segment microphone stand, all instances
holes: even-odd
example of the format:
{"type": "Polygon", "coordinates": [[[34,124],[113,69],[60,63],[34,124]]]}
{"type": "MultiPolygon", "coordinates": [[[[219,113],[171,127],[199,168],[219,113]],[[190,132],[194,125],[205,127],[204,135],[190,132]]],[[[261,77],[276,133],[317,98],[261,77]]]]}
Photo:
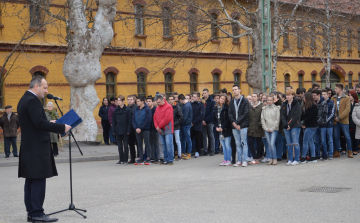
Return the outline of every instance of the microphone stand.
{"type": "MultiPolygon", "coordinates": [[[[47,215],[51,215],[63,212],[70,210],[70,211],[74,211],[83,217],[85,218],[87,217],[78,211],[87,212],[86,210],[75,208],[75,206],[73,203],[73,199],[72,180],[72,165],[71,146],[71,138],[72,136],[78,148],[81,155],[83,155],[83,154],[73,134],[71,130],[68,132],[69,140],[69,156],[70,174],[70,186],[71,202],[68,208],[66,209],[55,212],[49,214],[47,215]]],[[[57,106],[62,116],[63,116],[63,113],[60,108],[58,104],[56,99],[54,99],[57,106]]]]}

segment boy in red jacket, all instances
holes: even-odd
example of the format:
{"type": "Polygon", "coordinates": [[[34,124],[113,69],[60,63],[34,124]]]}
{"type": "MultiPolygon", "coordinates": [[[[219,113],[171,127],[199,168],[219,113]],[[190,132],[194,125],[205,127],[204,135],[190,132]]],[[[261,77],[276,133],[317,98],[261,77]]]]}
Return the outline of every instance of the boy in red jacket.
{"type": "Polygon", "coordinates": [[[174,152],[173,147],[173,134],[174,130],[173,121],[173,107],[169,104],[166,101],[163,96],[159,95],[158,95],[156,99],[158,106],[155,112],[154,117],[154,125],[159,134],[161,143],[162,145],[164,156],[164,161],[159,164],[168,165],[173,165],[174,152]]]}

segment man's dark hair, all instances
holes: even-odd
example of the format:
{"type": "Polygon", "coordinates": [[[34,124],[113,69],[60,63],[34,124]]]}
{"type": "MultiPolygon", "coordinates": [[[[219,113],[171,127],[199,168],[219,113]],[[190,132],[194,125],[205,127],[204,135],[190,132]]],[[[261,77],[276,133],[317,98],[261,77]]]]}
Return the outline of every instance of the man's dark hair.
{"type": "Polygon", "coordinates": [[[312,92],[312,94],[321,95],[321,90],[319,89],[314,89],[312,92]]]}
{"type": "Polygon", "coordinates": [[[181,100],[185,100],[185,96],[183,94],[179,94],[178,99],[181,100]]]}
{"type": "Polygon", "coordinates": [[[168,95],[168,100],[171,96],[174,100],[175,98],[175,96],[174,95],[170,95],[169,97],[168,95]]]}
{"type": "Polygon", "coordinates": [[[138,98],[136,98],[143,102],[147,101],[146,100],[145,96],[141,96],[138,98]]]}
{"type": "Polygon", "coordinates": [[[154,101],[154,99],[151,95],[147,97],[146,100],[149,100],[154,101]]]}
{"type": "Polygon", "coordinates": [[[286,94],[281,94],[282,98],[285,98],[286,100],[286,94]]]}
{"type": "Polygon", "coordinates": [[[41,86],[41,83],[43,79],[45,79],[44,77],[39,75],[35,75],[31,80],[30,82],[29,89],[31,89],[35,87],[35,83],[36,84],[39,86],[41,86]]]}
{"type": "Polygon", "coordinates": [[[320,85],[318,83],[314,82],[313,84],[312,82],[312,87],[313,89],[317,87],[320,88],[320,85]]]}
{"type": "Polygon", "coordinates": [[[158,99],[163,100],[164,100],[164,97],[161,95],[157,95],[156,100],[160,100],[158,99]]]}
{"type": "Polygon", "coordinates": [[[227,90],[228,89],[224,88],[220,90],[220,93],[224,93],[227,94],[227,90]]]}
{"type": "Polygon", "coordinates": [[[297,88],[296,93],[296,94],[300,94],[304,93],[303,89],[301,88],[297,88]]]}
{"type": "Polygon", "coordinates": [[[200,99],[200,92],[195,91],[195,93],[194,91],[192,95],[196,94],[198,98],[199,97],[200,99]]]}
{"type": "Polygon", "coordinates": [[[178,95],[178,92],[174,91],[173,94],[174,95],[178,95]]]}
{"type": "Polygon", "coordinates": [[[307,92],[310,92],[311,93],[313,89],[314,88],[309,88],[307,92]]]}
{"type": "Polygon", "coordinates": [[[320,91],[323,92],[328,93],[328,90],[327,89],[324,89],[320,91]]]}
{"type": "Polygon", "coordinates": [[[206,88],[204,89],[202,90],[208,92],[210,91],[206,88]]]}
{"type": "Polygon", "coordinates": [[[305,93],[306,92],[306,88],[302,87],[299,89],[303,89],[301,90],[305,93]]]}
{"type": "Polygon", "coordinates": [[[238,84],[234,84],[233,87],[238,87],[236,88],[240,89],[240,86],[238,84]]]}
{"type": "Polygon", "coordinates": [[[342,91],[344,87],[344,85],[342,83],[337,83],[335,86],[341,89],[342,91]]]}
{"type": "Polygon", "coordinates": [[[292,89],[294,88],[290,85],[287,85],[286,88],[288,88],[292,89]]]}

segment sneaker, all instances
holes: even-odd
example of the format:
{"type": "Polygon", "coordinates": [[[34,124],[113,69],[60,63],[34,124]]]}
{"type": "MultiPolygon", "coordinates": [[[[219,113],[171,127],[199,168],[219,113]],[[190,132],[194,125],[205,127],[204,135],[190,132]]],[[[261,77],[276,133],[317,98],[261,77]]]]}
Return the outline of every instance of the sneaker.
{"type": "Polygon", "coordinates": [[[295,161],[294,160],[291,164],[292,166],[299,165],[299,162],[295,161]]]}
{"type": "Polygon", "coordinates": [[[242,162],[238,161],[237,160],[236,164],[232,165],[235,167],[241,166],[242,164],[242,162]]]}
{"type": "Polygon", "coordinates": [[[151,159],[151,163],[155,163],[155,160],[153,159],[151,159]]]}
{"type": "Polygon", "coordinates": [[[259,164],[259,161],[257,160],[252,160],[254,161],[250,161],[249,164],[251,165],[255,165],[259,164]]]}
{"type": "Polygon", "coordinates": [[[173,165],[175,164],[171,161],[167,163],[169,164],[167,165],[173,165]]]}
{"type": "Polygon", "coordinates": [[[219,154],[219,151],[215,151],[215,154],[219,154]]]}
{"type": "Polygon", "coordinates": [[[136,165],[144,165],[144,164],[143,160],[137,160],[135,164],[136,165]]]}
{"type": "Polygon", "coordinates": [[[127,165],[128,165],[128,162],[125,162],[122,164],[127,165]]]}
{"type": "Polygon", "coordinates": [[[346,155],[346,152],[345,151],[341,151],[340,155],[342,156],[346,155]]]}
{"type": "Polygon", "coordinates": [[[206,156],[210,154],[208,152],[204,152],[203,151],[202,156],[206,156]]]}
{"type": "Polygon", "coordinates": [[[248,157],[248,161],[250,162],[254,160],[253,157],[248,157]]]}
{"type": "Polygon", "coordinates": [[[220,166],[224,166],[226,162],[225,160],[221,162],[223,163],[220,164],[220,166]]]}
{"type": "Polygon", "coordinates": [[[235,160],[232,160],[231,163],[232,165],[236,163],[235,160]]]}
{"type": "Polygon", "coordinates": [[[316,157],[311,157],[309,161],[307,162],[317,162],[317,161],[316,157]]]}
{"type": "Polygon", "coordinates": [[[292,163],[293,162],[289,160],[286,164],[288,166],[290,166],[292,163]]]}
{"type": "Polygon", "coordinates": [[[277,161],[282,161],[282,159],[278,158],[277,157],[277,161]]]}
{"type": "Polygon", "coordinates": [[[215,153],[210,153],[210,156],[215,156],[215,153]]]}
{"type": "Polygon", "coordinates": [[[197,152],[195,152],[195,156],[193,157],[198,158],[199,157],[199,153],[197,152]]]}
{"type": "Polygon", "coordinates": [[[266,162],[269,162],[270,160],[270,158],[264,158],[264,159],[260,161],[264,163],[266,162]]]}
{"type": "Polygon", "coordinates": [[[333,160],[333,157],[331,156],[328,157],[329,160],[333,160]]]}
{"type": "Polygon", "coordinates": [[[151,165],[151,161],[149,160],[147,160],[143,163],[146,165],[151,165]]]}
{"type": "Polygon", "coordinates": [[[180,156],[179,155],[177,160],[180,161],[182,160],[182,157],[180,156]]]}
{"type": "Polygon", "coordinates": [[[307,161],[311,159],[310,158],[307,154],[306,159],[307,161]]]}
{"type": "Polygon", "coordinates": [[[230,166],[231,165],[231,161],[226,161],[224,165],[225,166],[230,166]]]}
{"type": "Polygon", "coordinates": [[[124,163],[120,161],[115,164],[117,165],[122,165],[124,163]]]}
{"type": "Polygon", "coordinates": [[[301,157],[300,162],[301,163],[307,163],[308,161],[307,162],[306,158],[301,157]]]}
{"type": "Polygon", "coordinates": [[[242,167],[247,167],[247,165],[248,165],[246,161],[242,163],[242,167]]]}
{"type": "Polygon", "coordinates": [[[162,165],[168,165],[168,162],[164,161],[163,161],[159,164],[162,165]]]}

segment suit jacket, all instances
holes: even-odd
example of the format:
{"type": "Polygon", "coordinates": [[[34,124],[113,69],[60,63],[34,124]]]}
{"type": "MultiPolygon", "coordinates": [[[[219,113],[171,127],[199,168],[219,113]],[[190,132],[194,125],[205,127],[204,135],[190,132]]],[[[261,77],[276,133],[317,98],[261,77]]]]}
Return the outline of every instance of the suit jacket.
{"type": "Polygon", "coordinates": [[[42,105],[37,96],[27,90],[20,100],[17,107],[18,114],[21,131],[21,139],[19,163],[18,173],[18,177],[38,179],[49,178],[57,175],[57,172],[50,142],[50,132],[60,133],[64,133],[65,129],[65,124],[52,123],[48,121],[42,105]]]}

